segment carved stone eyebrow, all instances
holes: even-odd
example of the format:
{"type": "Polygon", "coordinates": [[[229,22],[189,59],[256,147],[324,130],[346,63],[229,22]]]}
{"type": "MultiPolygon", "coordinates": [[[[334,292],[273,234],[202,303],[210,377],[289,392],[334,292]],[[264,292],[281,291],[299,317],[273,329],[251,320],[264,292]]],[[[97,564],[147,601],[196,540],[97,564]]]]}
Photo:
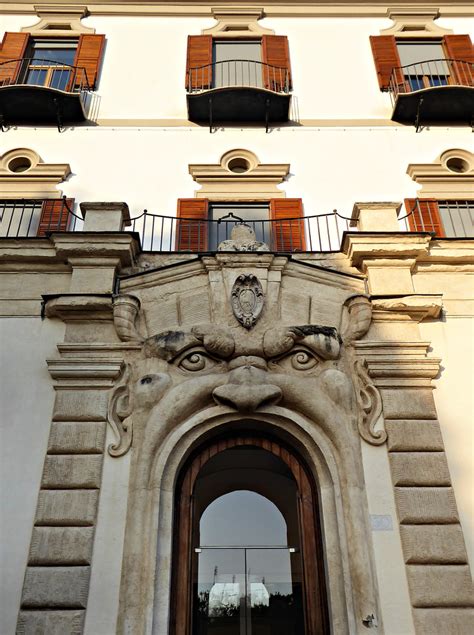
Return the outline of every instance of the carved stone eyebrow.
{"type": "Polygon", "coordinates": [[[166,361],[170,361],[182,352],[191,347],[200,345],[201,343],[192,333],[181,331],[173,331],[169,330],[150,337],[144,343],[143,349],[145,357],[158,357],[166,361]]]}

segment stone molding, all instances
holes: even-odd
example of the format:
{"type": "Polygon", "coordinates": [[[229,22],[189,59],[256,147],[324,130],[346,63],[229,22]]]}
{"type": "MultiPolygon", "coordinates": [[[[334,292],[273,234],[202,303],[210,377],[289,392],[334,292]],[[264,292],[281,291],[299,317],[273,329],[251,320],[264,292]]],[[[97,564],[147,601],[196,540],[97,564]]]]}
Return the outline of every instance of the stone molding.
{"type": "Polygon", "coordinates": [[[440,26],[434,22],[440,15],[439,9],[430,7],[422,8],[409,6],[406,8],[397,7],[388,9],[388,17],[395,23],[390,27],[380,31],[380,35],[395,35],[397,39],[404,38],[441,36],[452,33],[453,31],[440,26]]]}
{"type": "Polygon", "coordinates": [[[35,151],[29,148],[17,148],[8,151],[0,156],[0,187],[1,197],[9,199],[33,198],[42,199],[59,199],[63,192],[57,189],[57,185],[68,178],[71,173],[70,164],[53,164],[45,163],[35,151]],[[16,171],[14,166],[21,163],[23,164],[20,170],[16,171]]]}
{"type": "Polygon", "coordinates": [[[223,154],[218,164],[189,164],[189,172],[193,178],[202,188],[194,192],[195,198],[206,198],[212,201],[253,201],[266,201],[271,198],[286,198],[286,193],[276,187],[286,179],[290,170],[290,164],[262,164],[254,153],[243,149],[234,149],[223,154]],[[233,163],[238,161],[244,172],[232,172],[233,163]]]}
{"type": "Polygon", "coordinates": [[[36,37],[74,37],[83,34],[95,34],[95,28],[88,27],[82,24],[81,19],[88,15],[88,10],[86,5],[74,5],[70,2],[69,5],[54,4],[34,5],[34,9],[40,20],[36,23],[28,27],[20,28],[21,32],[26,32],[30,33],[36,37]]]}
{"type": "Polygon", "coordinates": [[[210,28],[200,31],[204,35],[210,35],[222,38],[234,38],[232,37],[271,35],[275,33],[274,30],[262,27],[258,22],[264,15],[263,9],[255,7],[220,7],[211,9],[213,17],[217,20],[218,24],[210,28]]]}
{"type": "Polygon", "coordinates": [[[427,318],[439,318],[443,307],[442,299],[442,295],[427,295],[415,294],[402,297],[393,296],[379,297],[372,297],[373,308],[375,312],[387,312],[399,315],[400,314],[407,315],[416,321],[420,322],[427,318]]]}
{"type": "Polygon", "coordinates": [[[444,152],[431,163],[419,164],[408,164],[407,173],[421,188],[417,195],[424,198],[453,199],[461,200],[466,199],[472,199],[474,190],[474,154],[465,149],[450,149],[444,152]]]}

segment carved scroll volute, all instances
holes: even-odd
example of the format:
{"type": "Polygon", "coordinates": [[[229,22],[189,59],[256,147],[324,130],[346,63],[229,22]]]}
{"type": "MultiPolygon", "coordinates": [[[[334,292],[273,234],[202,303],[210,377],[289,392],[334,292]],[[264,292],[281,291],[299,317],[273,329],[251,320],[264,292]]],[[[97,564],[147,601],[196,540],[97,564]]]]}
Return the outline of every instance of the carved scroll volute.
{"type": "Polygon", "coordinates": [[[132,440],[132,425],[130,417],[132,410],[131,396],[129,386],[131,374],[130,367],[127,363],[117,384],[113,390],[109,403],[108,412],[108,421],[114,432],[118,440],[108,446],[108,453],[113,457],[118,457],[127,453],[131,446],[132,440]]]}
{"type": "Polygon", "coordinates": [[[139,333],[136,327],[136,322],[140,307],[140,302],[135,296],[129,295],[117,295],[113,301],[113,312],[114,324],[118,335],[121,341],[128,342],[136,342],[140,343],[145,340],[139,333]]]}
{"type": "Polygon", "coordinates": [[[382,412],[382,400],[379,392],[370,377],[365,360],[358,359],[353,343],[365,335],[369,329],[372,317],[372,308],[370,298],[361,295],[348,298],[344,304],[341,323],[341,329],[342,337],[350,359],[358,406],[358,428],[360,436],[368,443],[374,445],[382,445],[388,439],[385,429],[375,430],[375,426],[382,412]]]}

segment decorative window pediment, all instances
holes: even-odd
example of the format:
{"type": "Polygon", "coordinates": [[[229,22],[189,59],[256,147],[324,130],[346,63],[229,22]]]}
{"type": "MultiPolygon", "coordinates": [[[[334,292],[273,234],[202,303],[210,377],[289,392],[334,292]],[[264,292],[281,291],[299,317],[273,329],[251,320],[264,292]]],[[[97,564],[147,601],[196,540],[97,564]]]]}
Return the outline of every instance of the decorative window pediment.
{"type": "Polygon", "coordinates": [[[233,38],[243,36],[274,35],[274,30],[262,27],[258,22],[264,15],[262,8],[252,7],[220,7],[211,9],[213,16],[218,22],[216,25],[208,29],[202,30],[202,34],[214,36],[221,38],[233,38]]]}
{"type": "Polygon", "coordinates": [[[452,29],[447,29],[440,26],[433,21],[439,17],[439,13],[437,9],[416,9],[404,8],[403,10],[397,9],[389,9],[388,16],[395,23],[390,27],[380,31],[381,35],[393,35],[399,38],[427,37],[440,36],[452,33],[452,29]]]}
{"type": "Polygon", "coordinates": [[[88,12],[86,6],[56,5],[35,5],[35,9],[40,21],[32,25],[21,29],[22,32],[30,33],[36,37],[64,37],[62,36],[71,37],[83,34],[95,34],[95,28],[88,27],[82,24],[81,19],[86,16],[88,12]]]}
{"type": "Polygon", "coordinates": [[[433,163],[419,164],[408,164],[407,174],[417,183],[422,186],[417,195],[425,197],[456,199],[474,199],[474,154],[466,150],[460,149],[449,149],[441,154],[433,163]]]}
{"type": "Polygon", "coordinates": [[[0,155],[0,198],[25,199],[61,198],[62,192],[56,187],[69,176],[71,172],[69,164],[51,164],[43,162],[40,156],[33,150],[26,148],[17,148],[0,155]]]}

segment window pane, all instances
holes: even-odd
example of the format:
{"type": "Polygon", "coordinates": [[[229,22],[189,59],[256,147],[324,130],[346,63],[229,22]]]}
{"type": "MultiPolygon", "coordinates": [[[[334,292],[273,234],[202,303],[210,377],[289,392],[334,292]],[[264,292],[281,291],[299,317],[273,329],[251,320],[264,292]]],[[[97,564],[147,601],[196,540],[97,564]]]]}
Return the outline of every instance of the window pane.
{"type": "MultiPolygon", "coordinates": [[[[402,66],[411,66],[406,71],[407,75],[426,76],[430,76],[444,78],[449,75],[449,66],[444,62],[445,56],[444,51],[440,42],[422,42],[408,41],[406,42],[397,42],[397,47],[402,66]]],[[[438,80],[437,85],[443,85],[442,80],[438,80]]]]}
{"type": "Polygon", "coordinates": [[[213,58],[214,62],[214,72],[213,83],[214,87],[233,86],[243,86],[262,87],[263,83],[261,59],[261,43],[257,41],[224,41],[220,42],[215,42],[213,46],[214,50],[213,58]]]}
{"type": "Polygon", "coordinates": [[[439,210],[446,237],[474,237],[474,201],[439,201],[439,210]]]}
{"type": "Polygon", "coordinates": [[[68,84],[70,75],[70,71],[66,69],[59,69],[52,72],[52,78],[51,76],[50,86],[57,89],[61,90],[65,90],[68,84]]]}
{"type": "Polygon", "coordinates": [[[256,234],[256,240],[270,243],[271,237],[270,233],[271,229],[269,221],[269,212],[268,205],[211,205],[210,218],[212,220],[224,219],[220,224],[214,223],[210,223],[209,232],[209,250],[217,249],[220,242],[230,239],[232,229],[237,221],[233,220],[232,217],[226,218],[231,212],[235,218],[236,217],[249,224],[256,234]]]}
{"type": "Polygon", "coordinates": [[[30,69],[27,75],[26,82],[27,84],[40,86],[44,86],[46,82],[47,72],[46,70],[36,69],[30,69]]]}

